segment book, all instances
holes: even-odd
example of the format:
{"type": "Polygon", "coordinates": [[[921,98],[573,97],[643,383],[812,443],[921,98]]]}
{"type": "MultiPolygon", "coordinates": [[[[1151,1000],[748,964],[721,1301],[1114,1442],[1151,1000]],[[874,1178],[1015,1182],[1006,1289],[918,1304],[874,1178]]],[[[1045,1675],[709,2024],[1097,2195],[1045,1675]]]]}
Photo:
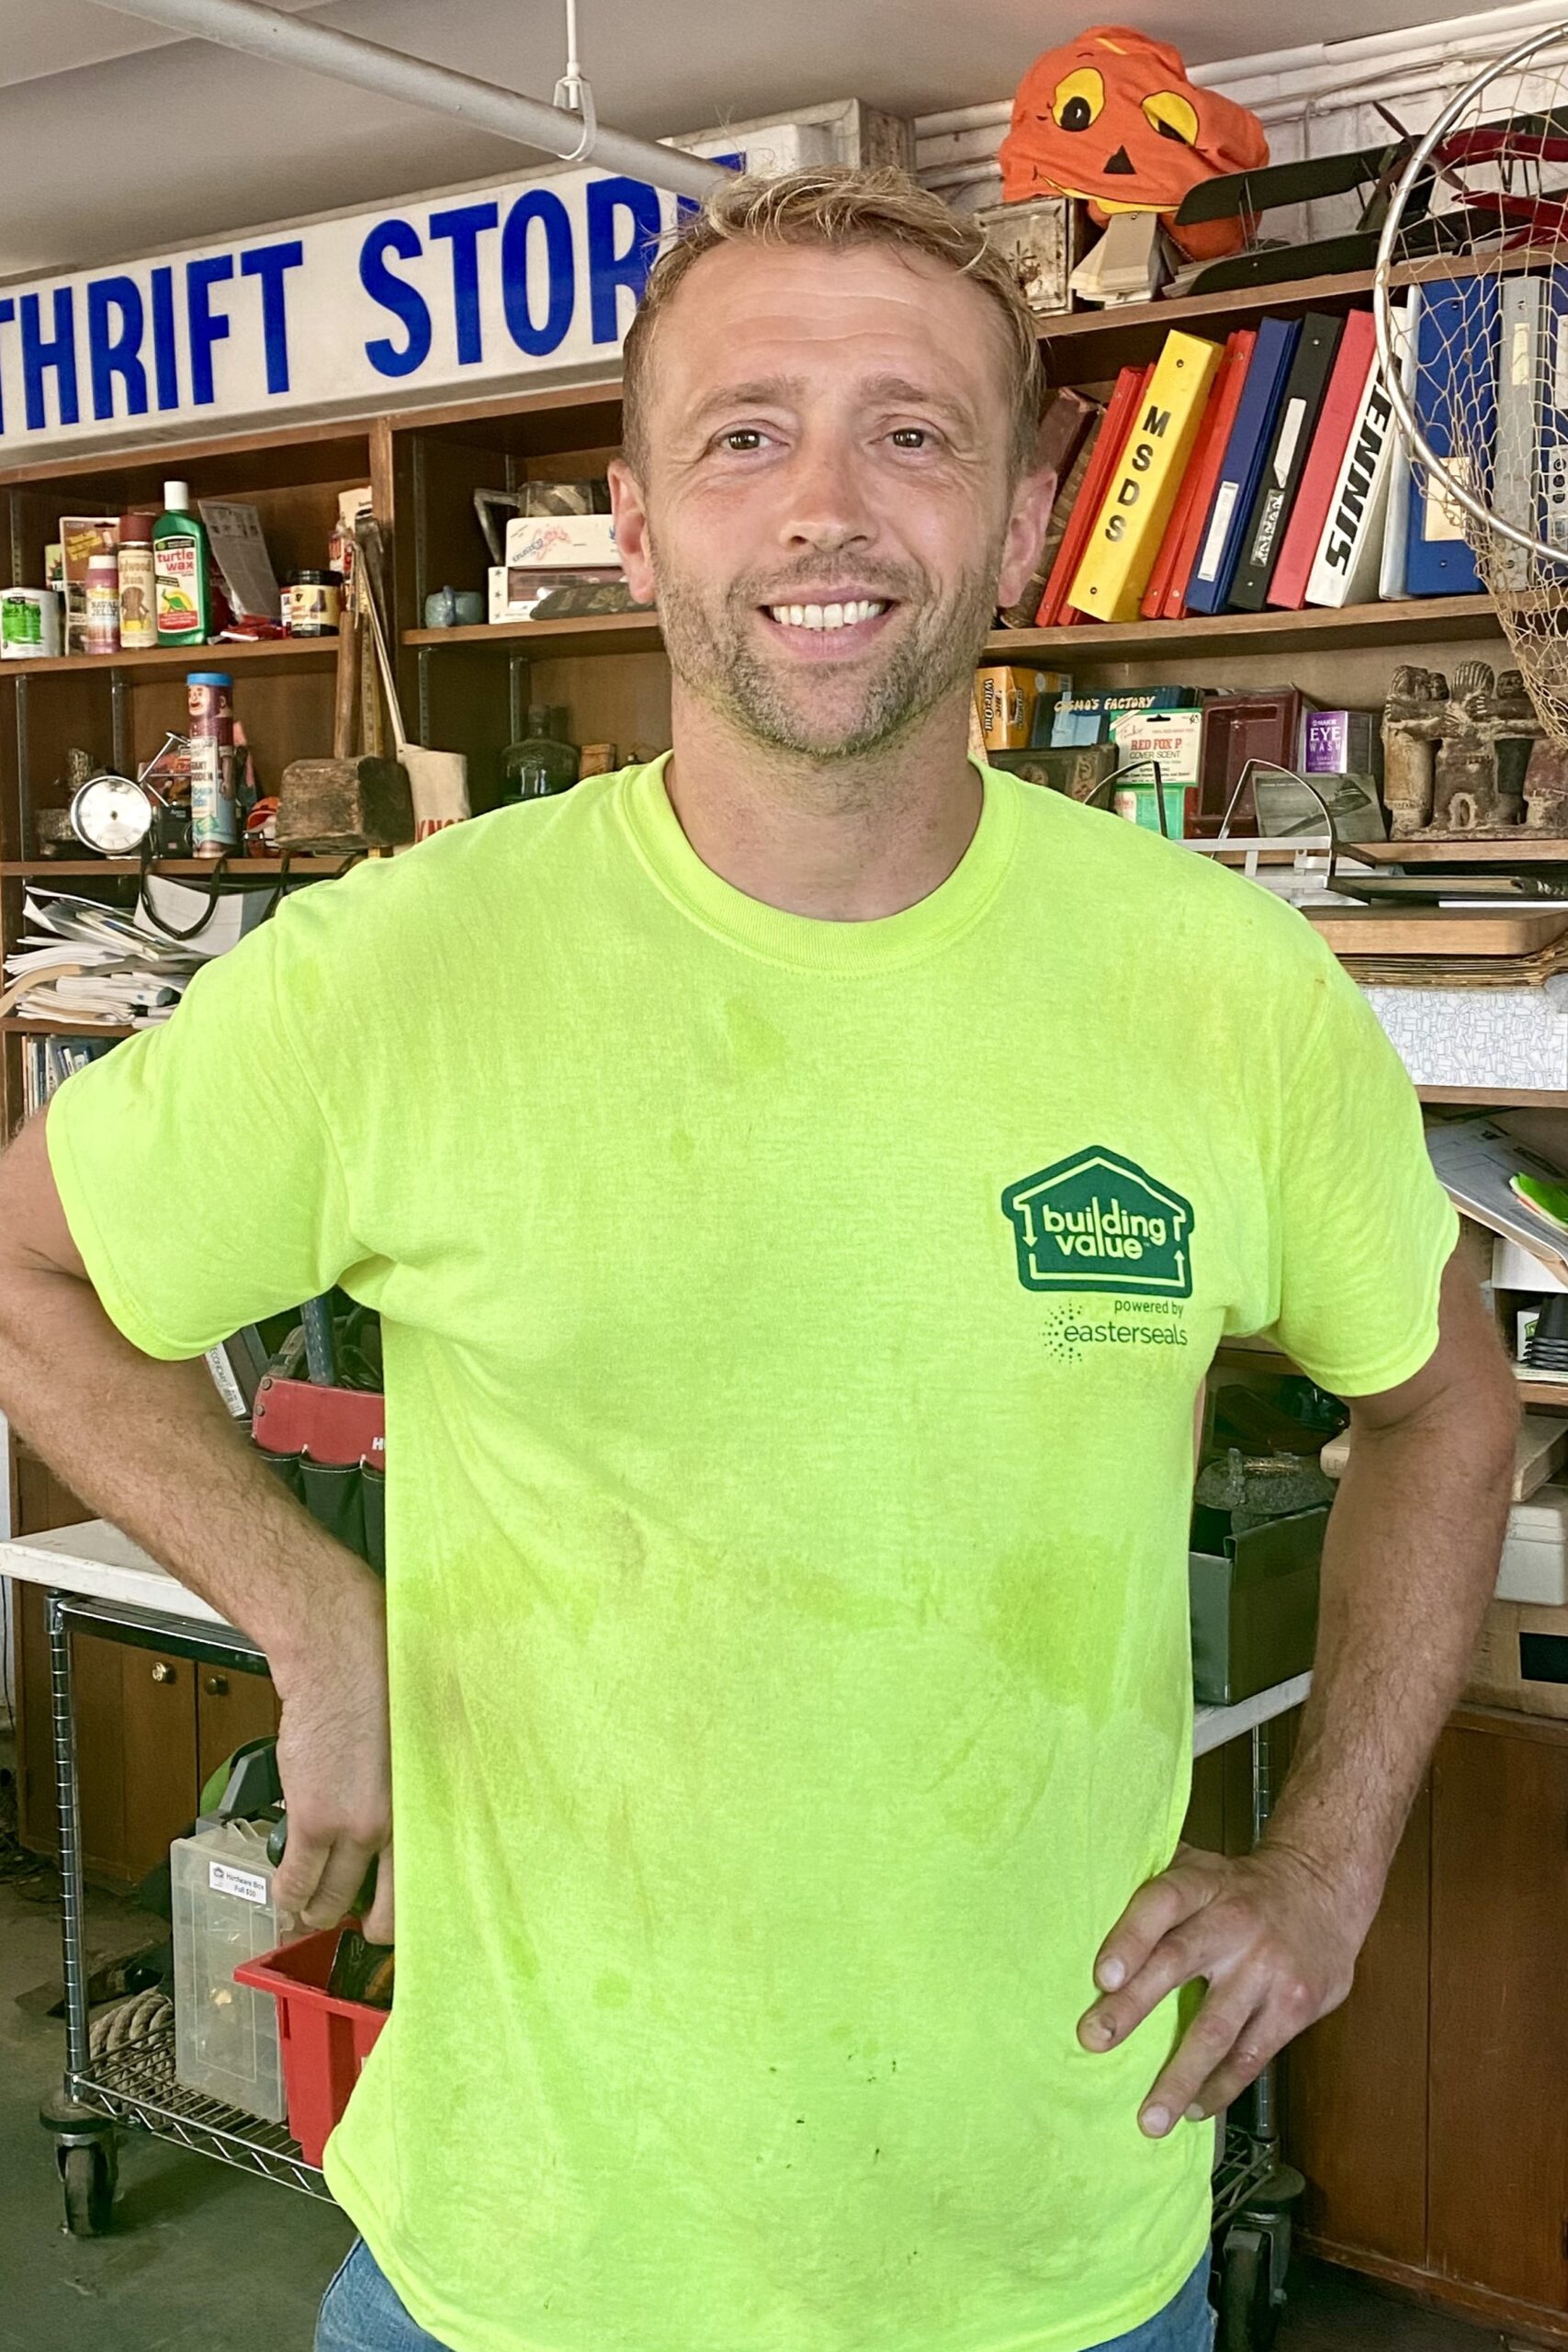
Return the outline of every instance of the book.
{"type": "Polygon", "coordinates": [[[1498,330],[1498,278],[1488,273],[1472,277],[1425,282],[1416,334],[1413,410],[1438,466],[1422,469],[1422,480],[1410,503],[1405,549],[1405,588],[1411,597],[1479,593],[1483,582],[1466,535],[1470,520],[1447,490],[1451,479],[1466,480],[1481,464],[1490,465],[1495,424],[1495,358],[1498,330]],[[1462,435],[1454,433],[1456,401],[1463,413],[1462,435]]]}
{"type": "Polygon", "coordinates": [[[1268,590],[1266,603],[1279,609],[1299,609],[1305,601],[1305,591],[1347,449],[1360,415],[1369,380],[1376,366],[1375,331],[1371,311],[1354,311],[1348,316],[1268,590]]]}
{"type": "Polygon", "coordinates": [[[1213,441],[1217,409],[1225,379],[1230,343],[1225,344],[1205,400],[1196,435],[1138,611],[1142,619],[1159,618],[1171,587],[1179,548],[1188,525],[1206,453],[1213,441]]]}
{"type": "Polygon", "coordinates": [[[1187,609],[1186,594],[1243,390],[1257,338],[1256,330],[1241,329],[1229,336],[1211,397],[1212,429],[1206,446],[1196,451],[1188,472],[1193,489],[1160,616],[1179,619],[1187,609]]]}
{"type": "Polygon", "coordinates": [[[1097,404],[1071,388],[1057,388],[1048,394],[1038,431],[1033,462],[1035,469],[1054,476],[1052,504],[1042,548],[1033,573],[1013,605],[1002,609],[1000,617],[1005,627],[1032,627],[1075,492],[1074,474],[1078,458],[1102,415],[1097,404]]]}
{"type": "Polygon", "coordinates": [[[1344,321],[1325,313],[1309,313],[1304,319],[1247,524],[1227,603],[1232,610],[1262,611],[1343,332],[1344,321]]]}
{"type": "MultiPolygon", "coordinates": [[[[1499,290],[1499,333],[1496,372],[1496,435],[1492,503],[1499,518],[1532,534],[1536,533],[1540,476],[1539,459],[1545,402],[1551,392],[1542,385],[1540,371],[1549,343],[1545,331],[1546,278],[1523,274],[1503,279],[1499,290]]],[[[1529,584],[1530,553],[1499,536],[1495,559],[1501,583],[1519,590],[1529,584]]]]}
{"type": "MultiPolygon", "coordinates": [[[[1307,580],[1303,601],[1308,605],[1333,608],[1377,599],[1391,486],[1403,453],[1392,401],[1380,369],[1374,362],[1330,498],[1326,515],[1307,580]]],[[[1406,313],[1402,306],[1391,313],[1396,351],[1402,349],[1406,313]]]]}
{"type": "MultiPolygon", "coordinates": [[[[1538,409],[1536,419],[1536,530],[1550,548],[1568,557],[1568,268],[1559,264],[1549,274],[1542,322],[1540,361],[1537,370],[1538,409]]],[[[1540,581],[1543,567],[1538,558],[1535,576],[1540,581]]]]}
{"type": "Polygon", "coordinates": [[[1220,345],[1174,329],[1166,338],[1120,461],[1111,473],[1068,594],[1069,605],[1089,616],[1109,621],[1134,620],[1200,425],[1203,407],[1221,354],[1220,345]]]}
{"type": "MultiPolygon", "coordinates": [[[[1383,542],[1380,564],[1378,595],[1384,600],[1401,600],[1406,595],[1406,548],[1414,472],[1407,434],[1396,420],[1393,428],[1394,450],[1384,516],[1383,542]]],[[[1412,286],[1404,301],[1403,328],[1398,341],[1399,380],[1408,401],[1414,392],[1416,340],[1423,300],[1423,287],[1418,283],[1412,286]]]]}
{"type": "Polygon", "coordinates": [[[1260,322],[1234,423],[1216,480],[1184,598],[1189,612],[1217,615],[1225,605],[1243,537],[1300,333],[1299,322],[1269,317],[1260,322]]]}
{"type": "Polygon", "coordinates": [[[1067,594],[1109,475],[1121,457],[1139,401],[1153,369],[1131,365],[1119,372],[1078,496],[1067,518],[1060,546],[1036,618],[1037,627],[1055,627],[1064,620],[1067,594]]]}

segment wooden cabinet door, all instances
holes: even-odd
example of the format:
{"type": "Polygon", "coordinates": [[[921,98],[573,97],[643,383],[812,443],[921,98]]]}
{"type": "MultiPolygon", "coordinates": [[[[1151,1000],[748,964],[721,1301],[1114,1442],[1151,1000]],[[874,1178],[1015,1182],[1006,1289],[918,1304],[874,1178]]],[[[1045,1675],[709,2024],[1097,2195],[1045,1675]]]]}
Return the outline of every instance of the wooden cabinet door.
{"type": "MultiPolygon", "coordinates": [[[[143,1877],[195,1817],[197,1802],[197,1668],[184,1658],[171,1657],[82,1631],[72,1636],[83,1867],[91,1875],[126,1883],[143,1877]]],[[[31,1584],[17,1588],[20,1682],[24,1692],[20,1828],[23,1842],[37,1851],[57,1851],[57,1826],[44,1591],[31,1584]]]]}
{"type": "Polygon", "coordinates": [[[1568,2262],[1563,2249],[1568,2186],[1568,1737],[1563,1726],[1502,1718],[1490,1724],[1472,1716],[1444,1732],[1433,1774],[1429,2244],[1434,2269],[1553,2312],[1568,2309],[1568,2262]]]}
{"type": "Polygon", "coordinates": [[[197,1679],[197,1758],[199,1785],[204,1788],[209,1779],[235,1749],[249,1741],[276,1732],[281,1706],[274,1685],[264,1676],[203,1665],[195,1669],[197,1679]]]}
{"type": "Polygon", "coordinates": [[[1430,1792],[1423,1788],[1393,1865],[1382,1905],[1361,1953],[1349,1999],[1291,2046],[1283,2058],[1286,2153],[1308,2181],[1302,2223],[1317,2240],[1418,2267],[1427,2260],[1428,1926],[1430,1792]]]}

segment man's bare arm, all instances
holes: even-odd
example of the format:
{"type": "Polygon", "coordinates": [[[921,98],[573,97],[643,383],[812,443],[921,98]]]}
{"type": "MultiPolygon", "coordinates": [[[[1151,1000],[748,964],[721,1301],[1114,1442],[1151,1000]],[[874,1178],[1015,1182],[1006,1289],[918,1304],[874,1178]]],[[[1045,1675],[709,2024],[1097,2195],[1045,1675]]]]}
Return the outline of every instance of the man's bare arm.
{"type": "Polygon", "coordinates": [[[382,1855],[368,1934],[391,1939],[390,1806],[383,1589],[376,1576],[295,1501],[235,1428],[201,1359],[159,1362],[133,1348],[104,1312],[70,1234],[47,1159],[42,1114],[30,1121],[0,1161],[0,1408],[69,1487],[264,1648],[284,1704],[277,1752],[289,1809],[289,1848],[277,1882],[278,1903],[327,1925],[351,1907],[372,1855],[382,1855]]]}
{"type": "Polygon", "coordinates": [[[1176,1986],[1202,1977],[1207,1996],[1142,2109],[1143,2129],[1157,2137],[1181,2115],[1212,2116],[1235,2097],[1285,2042],[1343,2001],[1431,1749],[1463,1684],[1482,1616],[1494,1587],[1511,1491],[1517,1395],[1474,1281],[1455,1252],[1443,1273],[1438,1347],[1420,1374],[1393,1390],[1351,1401],[1352,1448],[1325,1539],[1315,1674],[1292,1773],[1258,1852],[1234,1860],[1182,1847],[1169,1868],[1138,1893],[1101,1949],[1094,1973],[1102,1993],[1079,2025],[1087,2049],[1112,2049],[1176,1986]]]}

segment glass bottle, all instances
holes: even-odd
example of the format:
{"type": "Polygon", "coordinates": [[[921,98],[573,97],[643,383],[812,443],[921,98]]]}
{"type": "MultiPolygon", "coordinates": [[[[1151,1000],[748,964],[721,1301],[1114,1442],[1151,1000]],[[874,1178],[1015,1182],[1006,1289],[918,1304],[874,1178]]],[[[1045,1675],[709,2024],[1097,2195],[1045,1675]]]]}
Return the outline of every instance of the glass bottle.
{"type": "Polygon", "coordinates": [[[501,757],[501,799],[503,804],[553,795],[572,787],[579,779],[579,749],[551,733],[551,713],[546,706],[529,707],[526,736],[507,747],[501,757]]]}

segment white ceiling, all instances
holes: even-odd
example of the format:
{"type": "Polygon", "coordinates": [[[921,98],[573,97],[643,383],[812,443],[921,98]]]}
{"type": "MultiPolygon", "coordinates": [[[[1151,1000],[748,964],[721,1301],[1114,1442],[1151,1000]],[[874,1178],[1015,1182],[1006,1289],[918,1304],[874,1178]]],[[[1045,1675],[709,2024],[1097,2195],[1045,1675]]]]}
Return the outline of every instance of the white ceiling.
{"type": "MultiPolygon", "coordinates": [[[[539,159],[498,140],[325,81],[185,40],[86,0],[0,0],[0,147],[6,179],[0,220],[0,275],[83,266],[264,223],[526,167],[539,159]]],[[[902,116],[1005,97],[1032,57],[1093,17],[1087,0],[580,0],[580,49],[604,121],[650,137],[702,129],[832,97],[855,96],[902,116]]],[[[276,0],[273,4],[547,99],[564,62],[563,11],[556,0],[339,0],[326,7],[276,0]]],[[[1299,0],[1146,0],[1134,14],[1182,49],[1190,63],[1431,21],[1472,10],[1475,0],[1315,0],[1307,28],[1299,0]]]]}

